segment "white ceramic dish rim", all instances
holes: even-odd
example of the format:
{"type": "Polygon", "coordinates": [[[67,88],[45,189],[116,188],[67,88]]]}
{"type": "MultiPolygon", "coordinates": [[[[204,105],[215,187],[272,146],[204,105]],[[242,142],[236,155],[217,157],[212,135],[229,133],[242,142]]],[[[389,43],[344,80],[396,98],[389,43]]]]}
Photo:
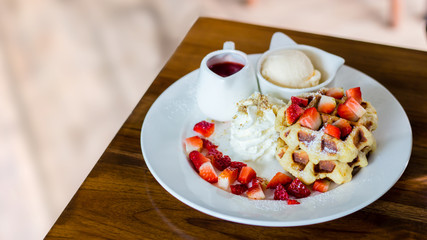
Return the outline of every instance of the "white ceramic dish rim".
{"type": "MultiPolygon", "coordinates": [[[[174,126],[173,129],[181,129],[174,133],[168,132],[173,136],[165,144],[176,144],[173,148],[167,151],[176,151],[180,159],[184,158],[185,161],[180,162],[175,169],[179,170],[183,165],[187,165],[180,176],[196,182],[193,186],[171,186],[171,180],[164,177],[164,173],[156,165],[158,160],[154,154],[156,143],[164,143],[164,139],[152,135],[167,136],[158,132],[162,129],[155,129],[164,120],[159,115],[164,108],[169,109],[169,106],[164,106],[167,101],[174,97],[173,94],[183,94],[176,92],[177,88],[181,88],[193,81],[197,74],[197,70],[185,76],[169,87],[166,91],[162,93],[149,110],[143,124],[141,134],[141,147],[145,161],[150,171],[156,179],[168,192],[187,205],[212,216],[235,222],[253,225],[266,226],[296,226],[305,225],[323,222],[335,219],[349,214],[363,208],[377,199],[390,189],[403,173],[408,163],[412,147],[412,133],[408,119],[403,109],[394,97],[379,83],[367,76],[347,66],[339,71],[350,71],[350,73],[362,75],[360,78],[364,79],[369,82],[365,84],[374,86],[384,92],[384,96],[379,96],[378,102],[388,102],[394,106],[393,111],[387,113],[402,117],[398,118],[393,118],[389,121],[383,121],[381,128],[395,126],[396,120],[405,129],[397,133],[404,141],[394,138],[379,139],[379,144],[388,145],[397,141],[405,146],[399,150],[402,157],[390,164],[390,172],[394,174],[391,179],[384,176],[385,181],[376,184],[382,187],[375,190],[372,194],[360,196],[363,201],[357,200],[358,204],[353,204],[346,209],[341,211],[337,211],[333,214],[327,214],[316,218],[293,220],[289,219],[275,220],[274,218],[269,220],[267,216],[257,215],[261,210],[255,208],[253,216],[238,216],[234,213],[230,214],[225,213],[214,204],[207,204],[203,201],[211,201],[212,198],[219,198],[219,202],[226,204],[228,200],[231,205],[235,200],[235,198],[230,198],[230,194],[218,189],[199,178],[191,167],[182,151],[182,146],[180,142],[186,133],[185,132],[193,122],[189,122],[181,126],[174,126]],[[196,191],[201,191],[200,199],[188,198],[193,194],[189,188],[199,189],[196,191]],[[188,192],[183,194],[183,190],[188,192]],[[192,174],[189,169],[194,172],[192,174]]],[[[334,194],[339,194],[339,192],[346,192],[344,188],[353,188],[352,184],[364,184],[363,181],[354,180],[339,188],[334,194]]],[[[384,160],[374,160],[366,170],[372,173],[374,167],[378,168],[379,161],[384,160]],[[368,170],[370,166],[372,170],[368,170]]],[[[189,98],[185,100],[176,99],[175,104],[183,103],[189,103],[193,100],[190,95],[189,98]]],[[[372,156],[369,158],[381,158],[381,153],[373,153],[377,156],[372,156]]],[[[301,205],[297,205],[301,211],[305,211],[304,202],[301,205]]],[[[192,118],[203,118],[203,116],[195,113],[192,118]]],[[[311,206],[313,202],[307,201],[306,205],[311,206]]],[[[291,208],[289,208],[287,213],[295,211],[291,208]]],[[[186,111],[193,112],[190,106],[186,111]]],[[[371,176],[377,178],[377,174],[371,176]]],[[[376,96],[372,93],[367,95],[376,96]]],[[[189,120],[188,116],[184,122],[189,120]]],[[[383,171],[378,174],[385,174],[383,171]]],[[[243,207],[238,204],[238,208],[243,207]]],[[[242,203],[246,200],[241,199],[242,203]]],[[[186,94],[184,98],[188,98],[186,94]]],[[[182,114],[178,112],[174,114],[182,114]]]]}

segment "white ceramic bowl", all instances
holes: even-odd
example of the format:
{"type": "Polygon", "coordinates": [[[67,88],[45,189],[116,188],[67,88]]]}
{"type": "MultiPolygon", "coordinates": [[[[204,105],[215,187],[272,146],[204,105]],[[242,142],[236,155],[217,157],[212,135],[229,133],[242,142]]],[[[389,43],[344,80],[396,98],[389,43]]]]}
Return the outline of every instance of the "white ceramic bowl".
{"type": "Polygon", "coordinates": [[[320,49],[310,46],[297,44],[284,34],[280,33],[276,33],[273,37],[270,45],[270,49],[263,54],[258,61],[256,69],[260,90],[263,94],[268,94],[271,96],[289,100],[293,96],[308,92],[316,91],[323,87],[332,87],[334,86],[333,82],[336,74],[339,69],[344,63],[344,59],[338,56],[329,53],[320,49]],[[321,77],[319,85],[307,88],[298,88],[300,89],[282,87],[274,84],[264,78],[261,73],[261,66],[265,59],[271,54],[285,49],[293,49],[302,51],[309,57],[315,69],[321,72],[321,77]],[[275,43],[280,41],[278,39],[279,37],[283,43],[283,38],[287,39],[286,45],[279,46],[275,43]]]}

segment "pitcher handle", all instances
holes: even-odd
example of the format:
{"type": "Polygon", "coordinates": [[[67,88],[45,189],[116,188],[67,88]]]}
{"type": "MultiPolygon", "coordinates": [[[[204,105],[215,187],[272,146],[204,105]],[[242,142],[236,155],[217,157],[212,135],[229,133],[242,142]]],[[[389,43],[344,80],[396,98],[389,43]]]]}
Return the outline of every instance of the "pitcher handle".
{"type": "Polygon", "coordinates": [[[224,42],[223,46],[223,50],[235,50],[235,43],[232,41],[227,41],[225,42],[224,42]]]}

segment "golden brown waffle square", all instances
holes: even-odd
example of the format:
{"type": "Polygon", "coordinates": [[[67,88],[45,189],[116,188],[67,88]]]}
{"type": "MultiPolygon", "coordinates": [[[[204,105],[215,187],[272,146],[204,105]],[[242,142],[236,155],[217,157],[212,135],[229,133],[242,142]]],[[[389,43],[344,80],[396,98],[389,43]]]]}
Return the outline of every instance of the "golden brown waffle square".
{"type": "MultiPolygon", "coordinates": [[[[284,107],[278,111],[275,126],[276,130],[280,132],[280,136],[276,153],[276,157],[283,168],[294,176],[298,178],[306,184],[311,184],[317,179],[328,178],[338,184],[349,182],[352,178],[352,172],[357,167],[365,167],[368,163],[367,158],[367,154],[376,149],[376,142],[374,137],[372,131],[376,129],[378,120],[376,111],[370,103],[362,100],[360,105],[367,111],[357,121],[349,122],[351,126],[351,131],[347,136],[340,138],[333,137],[325,133],[325,125],[332,124],[341,118],[337,113],[337,107],[330,114],[320,113],[322,123],[318,130],[313,130],[303,126],[297,121],[293,124],[288,124],[286,118],[286,110],[292,103],[290,102],[284,107]]],[[[317,108],[321,96],[326,94],[327,90],[324,88],[315,93],[309,93],[298,96],[309,100],[308,104],[304,109],[313,107],[317,108]]],[[[344,103],[347,97],[343,96],[341,99],[335,99],[338,105],[344,103]]]]}

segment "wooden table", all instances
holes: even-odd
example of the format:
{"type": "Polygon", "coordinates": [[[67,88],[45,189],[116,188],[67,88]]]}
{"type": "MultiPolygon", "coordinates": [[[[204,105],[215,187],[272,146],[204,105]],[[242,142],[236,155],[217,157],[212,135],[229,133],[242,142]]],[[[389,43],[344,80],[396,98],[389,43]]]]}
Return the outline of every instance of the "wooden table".
{"type": "Polygon", "coordinates": [[[424,238],[427,233],[427,106],[427,52],[418,51],[299,32],[207,18],[200,18],[190,30],[185,38],[135,108],[47,235],[46,239],[65,238],[81,239],[94,238],[123,239],[205,239],[264,238],[308,238],[336,238],[345,235],[352,238],[424,238]],[[223,42],[229,40],[234,41],[239,49],[249,54],[265,52],[268,48],[271,36],[275,31],[282,31],[299,43],[315,46],[345,58],[346,64],[368,74],[386,87],[400,101],[408,116],[413,130],[413,146],[411,158],[405,172],[398,182],[384,195],[378,200],[361,210],[339,219],[319,224],[301,227],[280,228],[251,226],[229,222],[210,216],[189,207],[175,198],[159,185],[148,169],[141,154],[140,141],[141,126],[150,107],[156,99],[164,90],[181,77],[197,68],[204,55],[221,47],[223,42]]]}

